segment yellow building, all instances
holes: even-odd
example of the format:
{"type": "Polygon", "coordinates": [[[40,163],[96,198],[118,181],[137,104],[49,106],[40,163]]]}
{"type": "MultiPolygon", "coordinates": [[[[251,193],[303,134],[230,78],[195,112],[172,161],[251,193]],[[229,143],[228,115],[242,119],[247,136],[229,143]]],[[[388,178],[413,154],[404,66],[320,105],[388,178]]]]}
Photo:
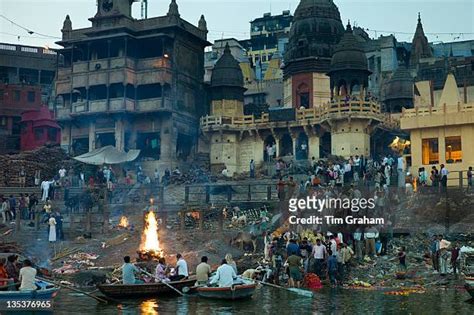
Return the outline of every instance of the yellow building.
{"type": "Polygon", "coordinates": [[[474,166],[474,102],[462,102],[454,75],[448,74],[444,88],[437,103],[432,107],[428,105],[423,105],[403,111],[400,122],[402,129],[410,132],[412,173],[417,174],[419,168],[424,167],[429,172],[432,166],[438,166],[444,163],[450,173],[448,185],[459,185],[461,178],[466,186],[466,172],[469,166],[474,166]]]}

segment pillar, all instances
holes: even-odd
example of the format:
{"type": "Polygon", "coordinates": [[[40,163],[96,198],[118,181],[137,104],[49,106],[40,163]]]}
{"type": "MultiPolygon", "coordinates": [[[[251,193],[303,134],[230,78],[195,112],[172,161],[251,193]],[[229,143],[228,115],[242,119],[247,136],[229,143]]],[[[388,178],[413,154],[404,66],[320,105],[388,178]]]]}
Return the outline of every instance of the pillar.
{"type": "Polygon", "coordinates": [[[275,138],[276,148],[276,157],[278,158],[280,155],[280,142],[281,138],[276,135],[278,134],[273,134],[274,140],[275,138]]]}
{"type": "MultiPolygon", "coordinates": [[[[177,132],[173,125],[173,121],[171,117],[162,119],[160,134],[161,142],[161,152],[160,159],[164,161],[168,161],[173,162],[176,158],[176,152],[177,132]]],[[[169,167],[172,167],[171,163],[169,167]]]]}
{"type": "Polygon", "coordinates": [[[130,149],[136,149],[137,133],[138,132],[134,129],[130,130],[130,135],[129,140],[127,146],[130,149]]]}
{"type": "Polygon", "coordinates": [[[296,162],[296,156],[297,140],[297,136],[293,135],[294,134],[290,134],[292,141],[292,151],[293,157],[295,160],[296,162]]]}
{"type": "MultiPolygon", "coordinates": [[[[111,109],[110,108],[110,72],[107,72],[106,87],[106,94],[107,110],[111,109]]],[[[111,64],[110,59],[110,50],[111,40],[108,40],[107,43],[107,69],[110,69],[111,64]]]]}
{"type": "Polygon", "coordinates": [[[90,123],[89,121],[89,152],[94,150],[95,148],[95,142],[96,138],[95,129],[95,123],[91,121],[90,123]]]}
{"type": "Polygon", "coordinates": [[[264,140],[257,135],[255,136],[254,149],[254,161],[256,165],[256,166],[264,161],[264,150],[266,150],[264,142],[264,140]]]}
{"type": "Polygon", "coordinates": [[[125,140],[124,127],[124,122],[123,118],[119,117],[115,122],[115,135],[116,149],[123,152],[124,150],[125,145],[124,140],[125,140]]]}
{"type": "Polygon", "coordinates": [[[311,160],[313,156],[317,160],[318,160],[320,156],[320,137],[319,139],[318,135],[311,135],[311,133],[308,137],[308,159],[311,160]]]}

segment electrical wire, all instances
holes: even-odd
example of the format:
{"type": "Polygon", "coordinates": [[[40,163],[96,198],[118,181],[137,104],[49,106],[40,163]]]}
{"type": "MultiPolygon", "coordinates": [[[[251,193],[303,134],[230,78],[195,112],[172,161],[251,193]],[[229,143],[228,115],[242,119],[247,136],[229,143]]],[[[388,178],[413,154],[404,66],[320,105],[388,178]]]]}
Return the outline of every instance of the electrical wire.
{"type": "Polygon", "coordinates": [[[30,29],[19,24],[8,18],[2,14],[0,14],[0,17],[6,20],[12,24],[24,30],[29,34],[31,35],[35,34],[41,36],[45,38],[48,38],[61,39],[60,37],[54,36],[49,35],[36,32],[30,29]]]}

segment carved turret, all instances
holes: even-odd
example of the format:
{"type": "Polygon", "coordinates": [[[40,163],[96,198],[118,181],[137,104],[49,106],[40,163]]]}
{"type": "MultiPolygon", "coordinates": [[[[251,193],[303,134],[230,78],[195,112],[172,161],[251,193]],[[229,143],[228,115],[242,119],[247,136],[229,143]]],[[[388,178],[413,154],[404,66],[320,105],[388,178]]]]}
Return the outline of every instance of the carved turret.
{"type": "Polygon", "coordinates": [[[171,22],[176,22],[178,21],[180,16],[177,3],[176,4],[176,0],[171,0],[171,1],[167,15],[169,18],[171,22]]]}
{"type": "Polygon", "coordinates": [[[65,40],[69,39],[72,31],[72,23],[69,15],[66,15],[66,17],[63,23],[63,26],[61,30],[62,34],[62,39],[65,40]]]}
{"type": "Polygon", "coordinates": [[[204,15],[201,15],[200,19],[198,23],[198,28],[202,31],[206,32],[208,31],[207,27],[207,23],[205,19],[204,15]]]}
{"type": "Polygon", "coordinates": [[[427,58],[434,57],[430,46],[429,45],[428,40],[424,33],[420,12],[418,15],[418,22],[415,34],[412,42],[412,46],[410,64],[415,65],[422,58],[427,58]]]}

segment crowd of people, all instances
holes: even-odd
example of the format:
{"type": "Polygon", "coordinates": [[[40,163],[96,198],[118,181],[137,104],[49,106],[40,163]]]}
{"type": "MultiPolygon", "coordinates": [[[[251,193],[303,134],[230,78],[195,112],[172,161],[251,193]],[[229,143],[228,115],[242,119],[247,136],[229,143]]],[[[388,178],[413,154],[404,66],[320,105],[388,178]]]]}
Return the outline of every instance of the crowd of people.
{"type": "Polygon", "coordinates": [[[460,247],[458,243],[452,244],[448,241],[443,238],[443,235],[439,235],[433,235],[431,244],[430,248],[430,252],[432,261],[432,266],[435,273],[438,273],[442,276],[448,275],[449,267],[451,267],[453,274],[457,274],[459,270],[460,266],[460,247]]]}
{"type": "MultiPolygon", "coordinates": [[[[376,226],[370,226],[364,229],[360,227],[353,233],[341,233],[333,234],[329,232],[325,235],[315,231],[311,238],[301,237],[293,232],[288,232],[280,237],[276,237],[267,243],[265,249],[265,260],[270,262],[273,272],[273,281],[278,284],[287,277],[289,285],[299,287],[306,275],[314,274],[318,277],[318,281],[328,278],[333,286],[343,282],[351,268],[364,261],[369,261],[380,255],[387,255],[388,238],[384,243],[380,243],[381,236],[376,226]]],[[[400,248],[401,253],[405,249],[400,248]]]]}
{"type": "Polygon", "coordinates": [[[30,194],[26,194],[21,193],[16,198],[13,194],[7,197],[0,195],[1,206],[0,211],[1,216],[3,225],[9,222],[13,222],[16,220],[17,216],[23,220],[29,220],[33,221],[35,217],[39,201],[35,193],[30,194]]]}

